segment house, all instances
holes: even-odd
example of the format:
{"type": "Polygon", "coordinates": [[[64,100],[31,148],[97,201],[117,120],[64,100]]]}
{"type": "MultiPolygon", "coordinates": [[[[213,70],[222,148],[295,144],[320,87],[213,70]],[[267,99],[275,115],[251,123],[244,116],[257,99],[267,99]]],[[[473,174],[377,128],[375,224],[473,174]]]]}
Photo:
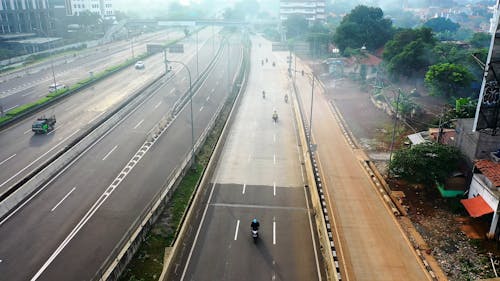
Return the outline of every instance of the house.
{"type": "Polygon", "coordinates": [[[487,159],[481,159],[474,162],[473,175],[468,194],[468,199],[461,200],[462,203],[471,217],[480,217],[486,215],[493,214],[491,220],[490,228],[487,234],[487,237],[491,238],[499,233],[498,226],[498,218],[500,191],[500,163],[487,159]]]}

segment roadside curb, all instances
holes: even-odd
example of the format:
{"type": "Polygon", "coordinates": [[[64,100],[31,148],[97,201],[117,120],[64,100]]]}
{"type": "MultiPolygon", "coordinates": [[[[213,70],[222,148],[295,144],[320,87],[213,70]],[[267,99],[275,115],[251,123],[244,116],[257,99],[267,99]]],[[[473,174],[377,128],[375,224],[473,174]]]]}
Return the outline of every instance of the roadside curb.
{"type": "Polygon", "coordinates": [[[307,140],[311,140],[307,127],[302,116],[301,104],[297,88],[294,81],[292,82],[294,94],[294,113],[298,127],[299,134],[299,138],[301,142],[302,154],[304,161],[304,166],[309,184],[307,188],[311,197],[311,202],[313,210],[313,215],[318,233],[322,256],[327,273],[327,280],[342,280],[337,250],[333,239],[332,224],[328,212],[327,205],[323,191],[322,182],[314,152],[312,152],[314,146],[307,140]],[[322,216],[319,215],[321,212],[322,216]]]}
{"type": "MultiPolygon", "coordinates": [[[[410,225],[405,224],[406,227],[411,227],[413,231],[409,232],[405,231],[401,222],[401,218],[407,218],[407,214],[406,210],[392,193],[387,183],[374,164],[364,152],[361,148],[363,154],[362,165],[370,177],[378,192],[383,199],[387,206],[391,211],[410,244],[426,270],[429,274],[432,280],[440,280],[436,275],[435,271],[441,276],[445,276],[432,255],[424,255],[420,250],[420,246],[415,241],[414,235],[419,235],[420,240],[424,240],[423,239],[410,221],[410,225]],[[432,259],[434,265],[438,266],[438,268],[432,267],[426,259],[432,259]]],[[[352,149],[359,149],[356,145],[356,139],[349,129],[338,108],[332,99],[329,103],[333,114],[339,124],[347,141],[350,145],[352,149]]],[[[323,84],[321,84],[323,92],[325,91],[323,84]]]]}

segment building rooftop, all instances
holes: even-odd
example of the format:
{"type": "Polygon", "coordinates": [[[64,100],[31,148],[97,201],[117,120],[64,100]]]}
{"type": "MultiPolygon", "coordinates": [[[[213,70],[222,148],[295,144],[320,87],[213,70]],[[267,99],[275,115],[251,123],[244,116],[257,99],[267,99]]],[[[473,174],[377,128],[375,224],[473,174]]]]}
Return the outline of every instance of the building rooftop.
{"type": "Polygon", "coordinates": [[[490,160],[486,159],[480,159],[482,160],[477,160],[475,163],[475,167],[492,182],[493,186],[500,187],[500,163],[494,162],[490,160]]]}

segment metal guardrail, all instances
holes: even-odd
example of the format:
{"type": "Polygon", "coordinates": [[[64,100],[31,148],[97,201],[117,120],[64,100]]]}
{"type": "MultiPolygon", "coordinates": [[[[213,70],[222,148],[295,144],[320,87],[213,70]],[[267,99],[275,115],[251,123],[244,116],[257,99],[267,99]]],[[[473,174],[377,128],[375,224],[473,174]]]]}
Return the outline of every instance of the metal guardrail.
{"type": "MultiPolygon", "coordinates": [[[[117,280],[126,265],[133,256],[150,227],[160,214],[163,208],[164,204],[171,195],[182,178],[182,176],[190,166],[192,156],[191,151],[186,154],[182,163],[174,169],[165,182],[161,190],[150,202],[143,210],[114,248],[92,280],[117,280]]],[[[148,136],[146,143],[157,139],[167,131],[172,123],[176,120],[178,113],[186,107],[189,96],[189,89],[181,99],[185,101],[175,106],[169,114],[173,118],[162,118],[159,125],[157,126],[152,135],[148,136]]],[[[216,119],[223,107],[222,103],[210,121],[209,124],[195,144],[195,152],[200,148],[215,123],[216,119]]],[[[222,53],[222,43],[217,53],[207,70],[200,76],[201,80],[197,80],[196,85],[193,85],[193,92],[198,91],[201,86],[203,81],[207,79],[209,73],[215,66],[216,60],[219,59],[222,53]]]]}
{"type": "Polygon", "coordinates": [[[336,280],[341,281],[342,279],[337,251],[333,238],[332,223],[328,211],[324,193],[322,181],[314,150],[314,146],[312,142],[312,136],[310,134],[307,122],[304,116],[304,110],[300,96],[294,80],[292,84],[298,105],[298,117],[302,130],[299,134],[305,139],[301,140],[307,144],[304,148],[305,160],[308,167],[304,167],[308,173],[308,177],[310,184],[309,189],[312,198],[311,200],[315,211],[314,215],[320,237],[320,243],[322,246],[322,253],[327,271],[327,276],[328,280],[336,280]],[[322,235],[325,231],[327,235],[322,235]],[[322,216],[318,216],[318,214],[322,214],[322,216]],[[329,251],[325,252],[327,248],[329,251]]]}
{"type": "MultiPolygon", "coordinates": [[[[125,101],[110,112],[89,128],[80,134],[67,145],[58,151],[46,161],[34,168],[30,173],[14,184],[10,186],[7,190],[0,195],[0,219],[7,217],[11,211],[24,201],[39,188],[49,181],[52,176],[56,175],[58,171],[79,155],[75,150],[82,152],[86,148],[78,144],[92,133],[125,108],[136,99],[140,98],[142,94],[150,89],[147,96],[155,91],[152,87],[156,88],[160,87],[164,76],[160,76],[155,79],[138,90],[125,101]],[[52,163],[56,163],[54,162],[59,161],[57,168],[52,165],[52,169],[49,169],[52,163]],[[46,173],[37,177],[42,172],[46,173]],[[66,154],[66,158],[62,157],[66,154]]],[[[105,132],[105,130],[93,138],[96,139],[105,132]]],[[[194,83],[198,85],[202,75],[194,83]]],[[[217,58],[213,57],[211,64],[217,58]]],[[[209,71],[209,66],[204,72],[209,71]]],[[[90,86],[94,81],[85,86],[90,86]]],[[[89,145],[93,142],[91,141],[86,144],[89,145]]],[[[170,77],[167,77],[167,83],[170,77]]],[[[187,91],[183,98],[187,95],[187,91]]],[[[119,69],[115,71],[121,71],[119,69]]]]}

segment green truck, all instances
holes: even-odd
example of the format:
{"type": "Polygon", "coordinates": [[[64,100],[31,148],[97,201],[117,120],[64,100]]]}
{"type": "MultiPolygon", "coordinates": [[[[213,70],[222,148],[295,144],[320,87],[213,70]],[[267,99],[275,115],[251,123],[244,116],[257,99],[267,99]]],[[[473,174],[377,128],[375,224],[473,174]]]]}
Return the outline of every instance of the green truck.
{"type": "Polygon", "coordinates": [[[43,116],[38,118],[37,119],[32,125],[32,131],[36,134],[46,134],[51,131],[54,130],[56,121],[55,115],[48,117],[43,116]]]}

